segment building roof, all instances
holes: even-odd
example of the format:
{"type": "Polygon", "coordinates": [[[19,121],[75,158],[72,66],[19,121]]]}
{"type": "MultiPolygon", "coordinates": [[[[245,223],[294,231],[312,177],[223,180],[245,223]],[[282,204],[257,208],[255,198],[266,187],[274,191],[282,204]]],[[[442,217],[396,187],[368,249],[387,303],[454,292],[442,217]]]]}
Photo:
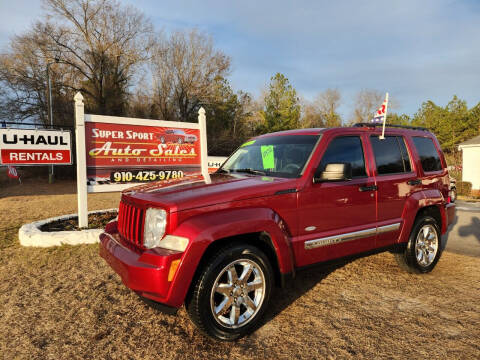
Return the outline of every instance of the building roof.
{"type": "Polygon", "coordinates": [[[480,147],[480,134],[479,136],[473,137],[473,138],[459,144],[459,148],[464,147],[462,146],[466,146],[479,145],[480,147]]]}

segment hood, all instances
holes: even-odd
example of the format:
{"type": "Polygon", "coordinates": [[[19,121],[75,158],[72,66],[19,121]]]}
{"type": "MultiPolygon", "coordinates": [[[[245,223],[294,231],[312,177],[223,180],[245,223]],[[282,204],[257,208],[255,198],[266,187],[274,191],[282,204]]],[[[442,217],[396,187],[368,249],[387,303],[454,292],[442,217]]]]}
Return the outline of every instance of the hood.
{"type": "Polygon", "coordinates": [[[190,176],[181,180],[154,182],[128,189],[123,192],[123,196],[132,198],[133,202],[138,201],[142,203],[150,203],[167,207],[172,212],[190,209],[229,202],[244,200],[259,197],[271,196],[280,191],[296,188],[297,183],[297,179],[276,178],[265,176],[254,176],[242,174],[215,174],[210,174],[210,181],[206,181],[202,176],[190,176]]]}

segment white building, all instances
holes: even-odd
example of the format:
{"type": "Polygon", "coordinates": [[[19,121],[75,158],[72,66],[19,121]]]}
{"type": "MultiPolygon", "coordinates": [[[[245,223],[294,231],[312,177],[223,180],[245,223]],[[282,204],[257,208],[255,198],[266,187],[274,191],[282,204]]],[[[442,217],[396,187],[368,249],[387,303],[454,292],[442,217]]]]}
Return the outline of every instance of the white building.
{"type": "Polygon", "coordinates": [[[459,150],[462,150],[462,169],[463,167],[462,176],[462,181],[470,182],[472,185],[472,190],[476,191],[476,192],[480,191],[480,136],[477,136],[458,145],[459,150]]]}

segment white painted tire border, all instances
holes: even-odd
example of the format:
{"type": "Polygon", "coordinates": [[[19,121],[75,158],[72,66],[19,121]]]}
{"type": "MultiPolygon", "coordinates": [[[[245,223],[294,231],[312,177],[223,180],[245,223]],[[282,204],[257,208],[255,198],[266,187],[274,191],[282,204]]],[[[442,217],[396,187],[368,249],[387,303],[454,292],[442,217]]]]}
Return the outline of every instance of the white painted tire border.
{"type": "MultiPolygon", "coordinates": [[[[19,241],[22,246],[31,247],[45,247],[60,246],[65,244],[69,245],[88,244],[98,243],[99,239],[99,235],[103,232],[103,229],[88,229],[77,231],[69,231],[43,232],[40,230],[41,226],[54,221],[71,219],[78,216],[78,214],[69,214],[38,221],[23,225],[19,230],[19,241]]],[[[109,209],[90,211],[89,214],[109,212],[112,211],[119,211],[115,208],[109,209]]]]}

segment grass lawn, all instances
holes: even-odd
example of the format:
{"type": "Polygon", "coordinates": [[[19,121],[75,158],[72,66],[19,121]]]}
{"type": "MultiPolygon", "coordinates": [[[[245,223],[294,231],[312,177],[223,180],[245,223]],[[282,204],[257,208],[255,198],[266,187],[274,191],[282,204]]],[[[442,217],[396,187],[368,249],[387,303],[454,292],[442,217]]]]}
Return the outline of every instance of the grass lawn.
{"type": "MultiPolygon", "coordinates": [[[[75,184],[61,181],[53,186],[31,181],[21,185],[1,186],[0,191],[0,334],[0,354],[6,359],[166,359],[263,358],[280,359],[343,358],[478,358],[480,354],[480,259],[445,252],[433,273],[421,276],[408,274],[400,270],[389,252],[357,260],[340,267],[327,269],[311,269],[300,273],[293,287],[275,291],[265,324],[257,332],[234,343],[217,342],[205,337],[192,325],[183,308],[175,316],[162,314],[145,303],[121,283],[120,279],[98,255],[98,245],[65,246],[52,248],[25,248],[18,245],[17,229],[24,223],[59,215],[76,212],[75,184]]],[[[117,207],[119,193],[109,194],[91,194],[88,199],[90,210],[117,207]]]]}

